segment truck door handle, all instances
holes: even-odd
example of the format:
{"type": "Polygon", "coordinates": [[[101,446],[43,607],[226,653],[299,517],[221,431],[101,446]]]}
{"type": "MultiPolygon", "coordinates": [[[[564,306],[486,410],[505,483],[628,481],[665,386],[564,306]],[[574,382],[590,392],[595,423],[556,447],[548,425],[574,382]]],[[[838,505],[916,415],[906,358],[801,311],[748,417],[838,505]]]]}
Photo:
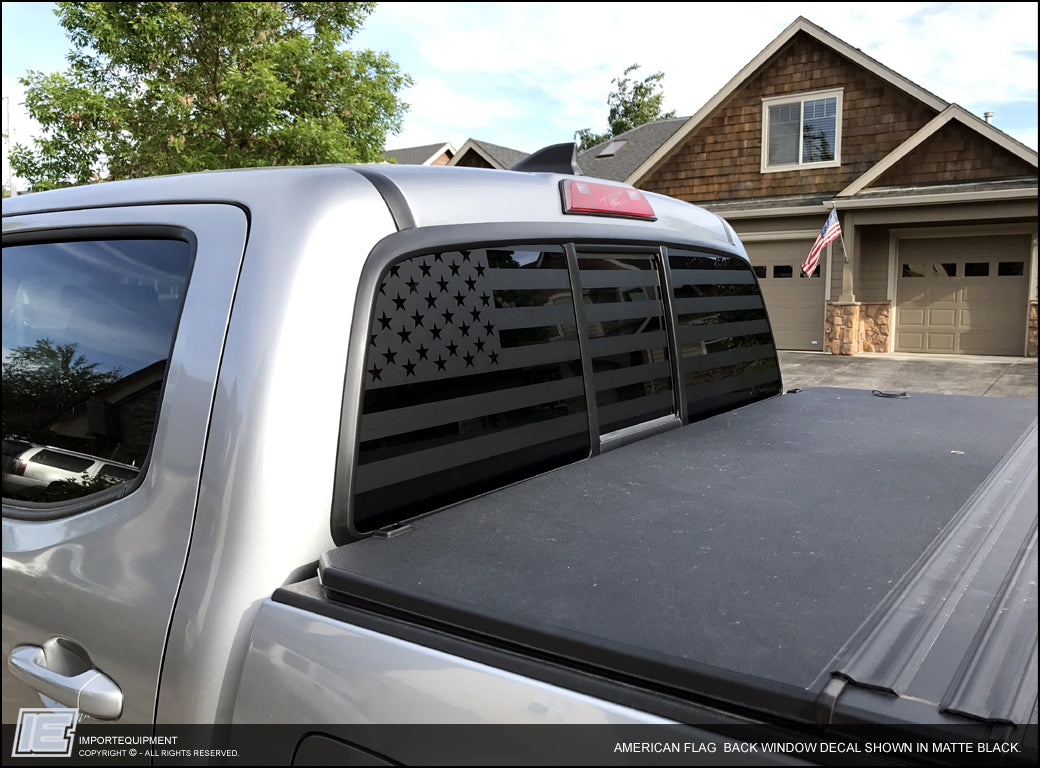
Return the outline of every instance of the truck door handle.
{"type": "Polygon", "coordinates": [[[75,643],[64,638],[52,638],[40,646],[17,646],[9,656],[9,668],[15,677],[47,697],[68,707],[79,709],[81,713],[99,720],[114,720],[120,716],[123,708],[123,695],[117,684],[94,667],[85,651],[75,643]]]}

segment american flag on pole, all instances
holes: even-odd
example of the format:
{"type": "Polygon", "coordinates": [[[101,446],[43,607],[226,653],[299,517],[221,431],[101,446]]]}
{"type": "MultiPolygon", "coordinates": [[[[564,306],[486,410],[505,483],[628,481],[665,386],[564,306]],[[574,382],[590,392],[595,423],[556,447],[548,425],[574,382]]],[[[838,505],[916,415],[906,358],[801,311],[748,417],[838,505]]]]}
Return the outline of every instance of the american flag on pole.
{"type": "Polygon", "coordinates": [[[812,275],[817,266],[823,248],[841,236],[841,230],[836,209],[832,209],[820,233],[802,264],[801,269],[804,274],[812,275]]]}

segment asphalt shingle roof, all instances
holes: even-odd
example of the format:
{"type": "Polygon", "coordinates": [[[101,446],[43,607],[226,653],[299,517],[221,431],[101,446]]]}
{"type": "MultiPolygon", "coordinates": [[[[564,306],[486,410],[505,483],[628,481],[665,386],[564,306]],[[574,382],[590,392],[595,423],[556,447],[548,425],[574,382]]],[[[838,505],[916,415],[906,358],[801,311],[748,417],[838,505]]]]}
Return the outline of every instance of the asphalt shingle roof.
{"type": "Polygon", "coordinates": [[[613,137],[578,154],[578,165],[586,175],[611,180],[623,181],[676,132],[690,118],[682,117],[658,120],[647,123],[613,137]],[[625,144],[610,157],[599,157],[600,153],[613,141],[625,140],[625,144]]]}
{"type": "Polygon", "coordinates": [[[444,142],[441,143],[421,146],[389,150],[384,151],[384,155],[393,160],[398,164],[417,165],[421,165],[427,162],[431,157],[445,146],[444,142]]]}
{"type": "Polygon", "coordinates": [[[528,157],[529,153],[471,138],[470,142],[496,161],[502,168],[506,169],[510,168],[525,158],[528,157]]]}

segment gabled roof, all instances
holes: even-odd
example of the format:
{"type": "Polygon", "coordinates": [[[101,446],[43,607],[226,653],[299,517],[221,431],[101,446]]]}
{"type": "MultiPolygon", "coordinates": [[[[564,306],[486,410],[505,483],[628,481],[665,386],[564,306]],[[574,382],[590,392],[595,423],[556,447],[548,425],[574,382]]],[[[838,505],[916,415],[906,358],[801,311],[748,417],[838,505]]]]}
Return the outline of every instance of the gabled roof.
{"type": "Polygon", "coordinates": [[[804,18],[800,16],[754,58],[677,131],[630,174],[626,181],[632,184],[637,184],[665,159],[703,122],[796,35],[803,32],[860,66],[939,112],[943,111],[950,105],[938,97],[804,18]]]}
{"type": "Polygon", "coordinates": [[[384,151],[384,155],[398,164],[407,165],[429,165],[446,152],[452,157],[455,153],[454,146],[449,142],[421,146],[389,150],[384,151]]]}
{"type": "Polygon", "coordinates": [[[646,123],[609,139],[580,153],[578,157],[578,165],[586,175],[606,179],[622,181],[628,178],[642,163],[687,122],[688,118],[667,118],[646,123]]]}
{"type": "Polygon", "coordinates": [[[1032,150],[956,104],[951,104],[938,115],[837,195],[838,198],[853,196],[864,190],[950,122],[956,121],[968,128],[977,132],[1036,168],[1038,164],[1038,153],[1032,150]]]}
{"type": "Polygon", "coordinates": [[[503,169],[508,169],[528,156],[528,153],[483,141],[469,138],[457,152],[448,165],[456,165],[471,150],[490,164],[492,168],[503,169]]]}

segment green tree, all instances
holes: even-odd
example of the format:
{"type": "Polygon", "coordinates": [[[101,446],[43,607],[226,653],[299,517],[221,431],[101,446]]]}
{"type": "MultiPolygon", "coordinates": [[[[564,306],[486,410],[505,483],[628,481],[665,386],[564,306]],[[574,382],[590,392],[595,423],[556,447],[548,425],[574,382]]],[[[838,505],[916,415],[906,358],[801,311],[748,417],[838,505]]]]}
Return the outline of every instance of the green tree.
{"type": "Polygon", "coordinates": [[[641,66],[633,63],[624,72],[621,77],[611,80],[615,88],[608,96],[609,113],[608,118],[609,130],[604,133],[595,133],[589,128],[577,130],[575,136],[579,152],[645,123],[660,119],[675,117],[675,112],[662,113],[661,108],[664,96],[660,89],[664,73],[657,72],[639,80],[628,76],[641,66]]]}
{"type": "Polygon", "coordinates": [[[67,71],[52,74],[30,71],[21,81],[26,87],[26,107],[44,130],[35,147],[15,146],[10,157],[14,170],[37,190],[94,181],[227,168],[381,160],[386,134],[399,131],[406,106],[397,95],[412,82],[386,54],[345,48],[376,3],[295,2],[65,2],[57,4],[56,13],[73,46],[67,71]]]}

